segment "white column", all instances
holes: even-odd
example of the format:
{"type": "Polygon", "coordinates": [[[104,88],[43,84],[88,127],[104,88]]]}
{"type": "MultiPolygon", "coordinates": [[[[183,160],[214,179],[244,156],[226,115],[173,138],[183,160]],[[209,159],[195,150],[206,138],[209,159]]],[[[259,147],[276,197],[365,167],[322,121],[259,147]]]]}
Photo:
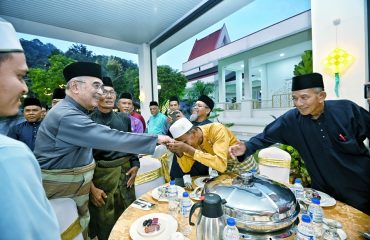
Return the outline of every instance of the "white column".
{"type": "Polygon", "coordinates": [[[334,88],[335,84],[334,75],[326,72],[322,63],[323,59],[336,47],[342,48],[347,51],[355,57],[355,61],[340,77],[339,98],[351,100],[362,106],[367,108],[368,106],[363,96],[363,84],[368,81],[368,67],[366,41],[367,41],[366,20],[366,1],[362,0],[351,1],[345,0],[311,0],[312,33],[313,65],[314,72],[323,73],[325,89],[327,93],[327,99],[336,99],[334,88]],[[336,27],[332,22],[337,19],[340,19],[340,24],[336,27]]]}
{"type": "Polygon", "coordinates": [[[152,70],[153,76],[152,74],[153,88],[153,100],[158,102],[159,101],[158,96],[158,84],[157,67],[157,60],[156,49],[153,49],[152,52],[152,70]]]}
{"type": "Polygon", "coordinates": [[[226,96],[224,95],[226,95],[225,91],[226,93],[225,82],[225,69],[226,68],[222,67],[219,72],[219,102],[224,103],[226,102],[226,96]]]}
{"type": "Polygon", "coordinates": [[[236,102],[239,103],[241,102],[242,94],[242,71],[237,71],[235,72],[236,76],[236,83],[235,81],[236,87],[236,102]]]}
{"type": "Polygon", "coordinates": [[[153,75],[155,78],[152,75],[150,56],[150,46],[147,44],[143,44],[139,46],[139,82],[140,96],[141,112],[146,121],[150,116],[149,103],[153,100],[158,100],[157,81],[156,58],[152,59],[153,75]],[[152,79],[153,77],[153,85],[152,83],[152,79]]]}
{"type": "Polygon", "coordinates": [[[266,64],[262,64],[258,71],[260,72],[261,88],[261,107],[268,107],[270,106],[269,101],[271,98],[271,96],[269,96],[269,86],[267,76],[267,69],[266,64]]]}
{"type": "Polygon", "coordinates": [[[252,98],[252,94],[251,79],[249,76],[249,60],[248,62],[244,61],[244,70],[243,68],[244,76],[244,94],[245,100],[250,100],[252,98]]]}

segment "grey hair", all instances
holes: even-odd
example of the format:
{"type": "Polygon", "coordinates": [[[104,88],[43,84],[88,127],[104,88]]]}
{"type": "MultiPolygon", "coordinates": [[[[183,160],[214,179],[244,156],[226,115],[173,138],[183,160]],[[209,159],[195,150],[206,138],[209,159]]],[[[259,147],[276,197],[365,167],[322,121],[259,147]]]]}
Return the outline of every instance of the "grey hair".
{"type": "Polygon", "coordinates": [[[312,88],[315,93],[319,93],[325,90],[323,89],[325,88],[319,87],[314,87],[316,88],[312,88]]]}
{"type": "Polygon", "coordinates": [[[75,82],[82,81],[77,77],[75,77],[71,79],[67,82],[66,86],[66,90],[69,90],[71,87],[73,81],[77,81],[75,82]]]}

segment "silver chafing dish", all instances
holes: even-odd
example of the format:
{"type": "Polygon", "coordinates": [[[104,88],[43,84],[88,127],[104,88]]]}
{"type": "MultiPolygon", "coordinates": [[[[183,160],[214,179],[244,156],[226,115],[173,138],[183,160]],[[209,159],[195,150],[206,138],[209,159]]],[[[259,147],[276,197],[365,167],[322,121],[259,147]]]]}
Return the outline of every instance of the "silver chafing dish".
{"type": "MultiPolygon", "coordinates": [[[[237,226],[240,232],[253,233],[265,235],[274,232],[281,232],[287,229],[291,232],[300,211],[300,207],[293,193],[286,186],[274,181],[255,174],[247,172],[240,175],[232,174],[224,174],[207,183],[204,188],[205,193],[216,193],[228,202],[224,206],[224,211],[225,217],[229,216],[237,219],[237,226]]],[[[266,238],[270,240],[275,238],[266,238]]]]}

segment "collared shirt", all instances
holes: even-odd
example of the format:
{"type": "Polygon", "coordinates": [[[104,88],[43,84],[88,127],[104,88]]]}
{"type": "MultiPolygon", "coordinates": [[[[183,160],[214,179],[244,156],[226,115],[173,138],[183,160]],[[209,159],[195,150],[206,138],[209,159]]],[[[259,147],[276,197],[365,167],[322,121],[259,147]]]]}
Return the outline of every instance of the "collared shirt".
{"type": "Polygon", "coordinates": [[[148,129],[148,133],[151,134],[166,134],[167,130],[167,117],[163,114],[159,112],[156,116],[154,116],[152,115],[148,121],[148,125],[147,123],[148,129]]]}
{"type": "Polygon", "coordinates": [[[230,130],[220,123],[213,123],[204,125],[197,127],[203,132],[203,140],[201,144],[197,147],[193,156],[186,153],[180,158],[179,156],[177,159],[179,164],[183,172],[188,173],[196,161],[204,165],[212,168],[220,172],[225,172],[227,167],[228,159],[230,159],[229,151],[229,147],[236,144],[238,141],[234,134],[230,130]]]}
{"type": "Polygon", "coordinates": [[[143,125],[141,121],[140,120],[136,118],[131,115],[129,115],[129,117],[131,121],[131,132],[138,133],[143,133],[144,131],[143,125]]]}
{"type": "Polygon", "coordinates": [[[142,115],[134,111],[132,111],[130,115],[138,119],[142,122],[143,128],[144,131],[146,128],[146,122],[142,115]]]}
{"type": "Polygon", "coordinates": [[[40,167],[33,154],[27,146],[21,142],[0,134],[0,187],[1,191],[0,198],[0,210],[2,217],[0,224],[1,239],[29,239],[52,240],[60,239],[59,226],[57,218],[51,205],[46,197],[42,183],[40,167]],[[33,219],[30,220],[31,215],[33,219]]]}
{"type": "Polygon", "coordinates": [[[12,127],[9,131],[7,135],[10,137],[23,142],[24,142],[33,152],[35,143],[37,132],[39,128],[41,121],[36,122],[32,123],[26,121],[12,127]]]}
{"type": "MultiPolygon", "coordinates": [[[[104,113],[97,110],[90,114],[91,119],[97,123],[102,124],[108,126],[113,129],[119,130],[125,132],[131,132],[131,122],[128,114],[120,112],[114,112],[112,111],[108,113],[104,113]]],[[[130,161],[131,167],[135,166],[140,167],[140,163],[137,155],[122,152],[114,151],[109,151],[94,149],[93,152],[93,156],[95,160],[114,160],[120,158],[130,156],[130,161]]],[[[136,119],[140,124],[142,123],[136,119]]]]}
{"type": "MultiPolygon", "coordinates": [[[[267,147],[278,142],[291,145],[298,150],[304,161],[311,178],[313,188],[324,192],[344,202],[370,214],[370,157],[369,152],[363,142],[366,138],[370,139],[370,113],[352,102],[347,100],[334,100],[330,101],[325,101],[324,111],[317,120],[313,119],[309,116],[304,116],[299,113],[297,109],[292,109],[268,125],[262,133],[250,139],[246,144],[247,150],[246,155],[251,155],[257,150],[267,147]]],[[[246,157],[242,156],[239,159],[246,157]]]]}
{"type": "Polygon", "coordinates": [[[156,135],[127,133],[112,129],[104,125],[98,124],[91,120],[87,114],[87,110],[70,97],[66,96],[63,100],[50,110],[42,122],[39,129],[36,139],[34,153],[42,169],[67,169],[85,166],[93,162],[92,148],[113,151],[119,151],[136,154],[152,154],[155,150],[157,139],[156,135]]]}

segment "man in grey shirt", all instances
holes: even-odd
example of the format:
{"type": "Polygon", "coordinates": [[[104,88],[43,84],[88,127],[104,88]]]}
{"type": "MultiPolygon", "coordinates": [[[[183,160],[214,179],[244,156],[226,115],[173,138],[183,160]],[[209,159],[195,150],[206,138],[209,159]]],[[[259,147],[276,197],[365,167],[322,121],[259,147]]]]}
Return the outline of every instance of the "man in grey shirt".
{"type": "Polygon", "coordinates": [[[113,151],[118,151],[136,154],[151,154],[155,151],[156,143],[166,143],[172,139],[167,136],[129,133],[123,132],[98,124],[91,120],[87,114],[89,110],[93,110],[97,105],[102,93],[103,84],[101,78],[101,66],[95,63],[81,62],[77,62],[66,66],[63,72],[67,84],[66,89],[66,97],[50,110],[43,121],[38,132],[35,145],[34,153],[41,166],[43,177],[43,182],[48,198],[70,197],[74,199],[77,205],[79,212],[81,229],[83,230],[87,227],[89,220],[88,204],[90,187],[95,165],[92,153],[92,148],[113,151]]]}

